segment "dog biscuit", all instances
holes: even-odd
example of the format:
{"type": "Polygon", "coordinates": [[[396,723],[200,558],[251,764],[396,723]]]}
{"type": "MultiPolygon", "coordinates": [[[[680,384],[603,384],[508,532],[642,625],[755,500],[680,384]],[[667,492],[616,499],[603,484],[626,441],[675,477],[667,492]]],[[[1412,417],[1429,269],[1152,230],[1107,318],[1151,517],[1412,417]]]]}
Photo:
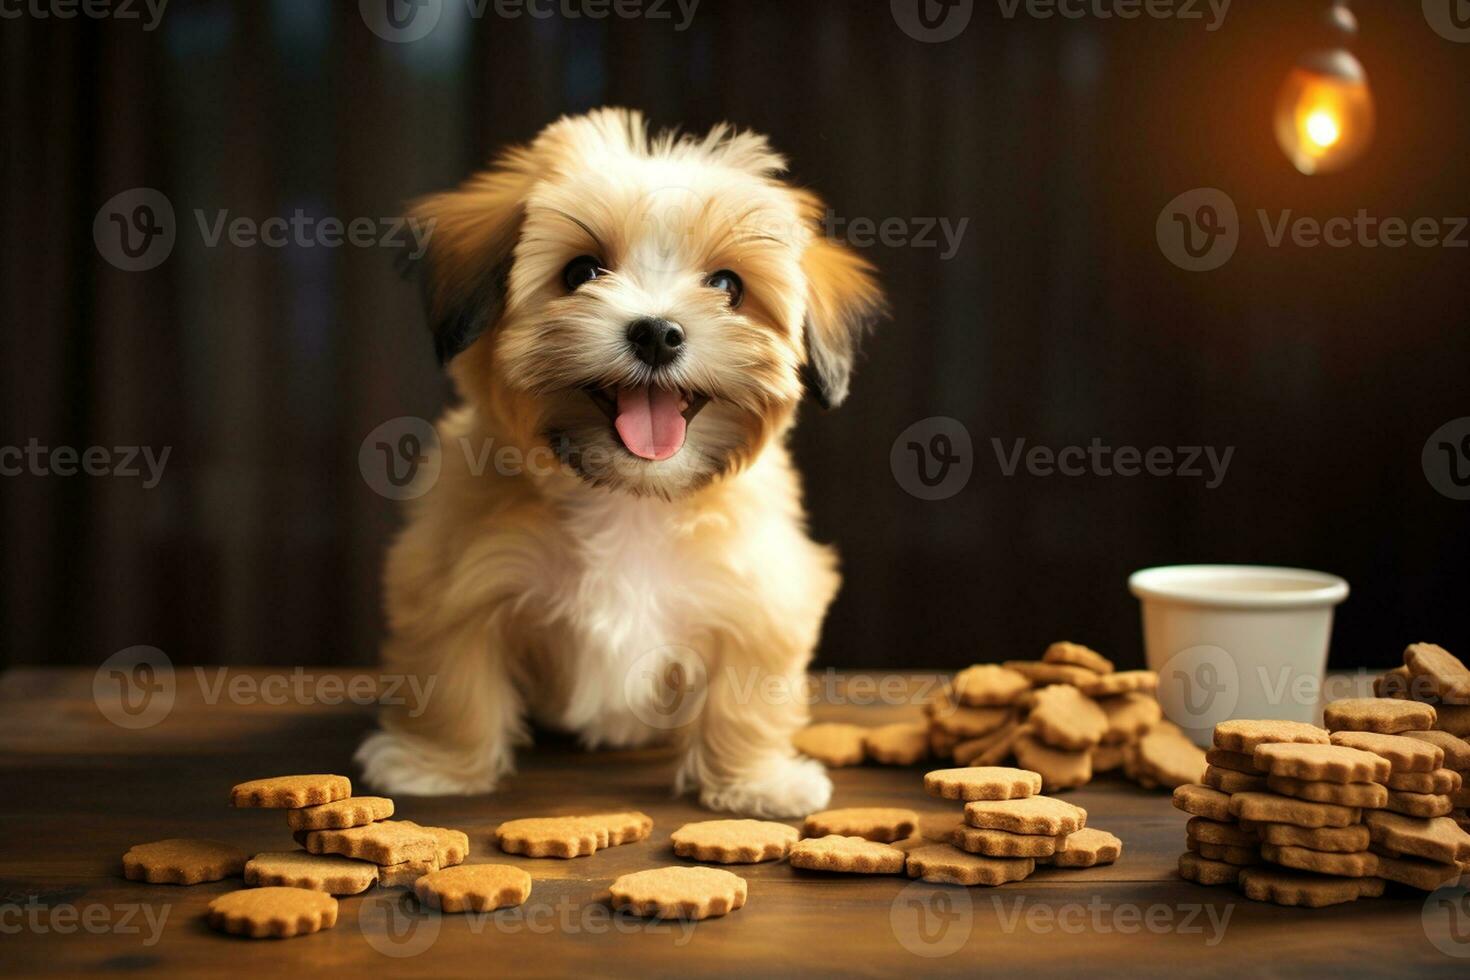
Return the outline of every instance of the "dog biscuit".
{"type": "Polygon", "coordinates": [[[1353,730],[1387,734],[1435,728],[1437,717],[1434,706],[1412,701],[1382,698],[1354,698],[1330,702],[1324,709],[1324,722],[1331,731],[1353,730]]]}
{"type": "Polygon", "coordinates": [[[218,896],[209,902],[207,916],[211,927],[226,933],[254,938],[286,938],[314,933],[334,926],[337,920],[338,900],[323,892],[300,888],[271,886],[238,890],[218,896]]]}
{"type": "Polygon", "coordinates": [[[1331,733],[1331,744],[1345,746],[1369,752],[1389,760],[1394,774],[1428,772],[1439,769],[1444,765],[1445,751],[1437,745],[1403,735],[1389,735],[1367,732],[1342,731],[1331,733]]]}
{"type": "Polygon", "coordinates": [[[1376,875],[1378,868],[1378,856],[1366,851],[1354,853],[1322,852],[1302,847],[1262,843],[1261,856],[1269,862],[1294,869],[1344,877],[1367,877],[1376,875]]]}
{"type": "Polygon", "coordinates": [[[1439,863],[1406,856],[1395,856],[1378,853],[1378,877],[1382,879],[1431,893],[1443,885],[1459,878],[1462,872],[1459,863],[1439,863]]]}
{"type": "Polygon", "coordinates": [[[294,830],[346,829],[390,818],[394,812],[393,801],[386,798],[369,796],[365,797],[350,797],[328,803],[287,810],[286,815],[288,826],[294,830]]]}
{"type": "Polygon", "coordinates": [[[827,810],[809,815],[803,823],[802,834],[806,837],[825,837],[829,836],[856,837],[881,843],[889,843],[911,836],[918,824],[918,814],[913,810],[902,808],[859,807],[827,810]]]}
{"type": "Polygon", "coordinates": [[[1410,817],[1387,810],[1364,814],[1364,822],[1373,842],[1400,854],[1418,857],[1435,863],[1452,863],[1470,859],[1470,834],[1447,817],[1425,819],[1410,817]]]}
{"type": "Polygon", "coordinates": [[[214,840],[174,838],[133,846],[123,855],[122,862],[125,877],[130,880],[159,884],[191,885],[216,881],[242,874],[248,856],[244,851],[232,845],[214,840]]]}
{"type": "Polygon", "coordinates": [[[1373,680],[1373,689],[1376,697],[1409,697],[1410,684],[1412,676],[1407,666],[1398,666],[1387,671],[1373,680]]]}
{"type": "Polygon", "coordinates": [[[906,858],[906,871],[909,877],[937,883],[954,884],[969,886],[994,886],[1025,879],[1035,870],[1036,861],[1027,857],[993,857],[967,852],[947,844],[930,844],[910,851],[906,858]]]}
{"type": "Polygon", "coordinates": [[[1242,869],[1238,866],[1205,858],[1193,852],[1187,851],[1179,856],[1178,873],[1181,878],[1203,885],[1211,886],[1236,884],[1242,869]]]}
{"type": "Polygon", "coordinates": [[[1258,845],[1246,846],[1211,844],[1186,837],[1186,845],[1188,849],[1199,854],[1204,858],[1244,867],[1252,866],[1261,863],[1261,859],[1258,845]]]}
{"type": "Polygon", "coordinates": [[[972,801],[965,805],[965,818],[968,825],[983,829],[1003,830],[1018,834],[1057,836],[1073,833],[1086,825],[1087,814],[1084,809],[1067,802],[1046,796],[1033,796],[1028,798],[1002,801],[972,801]]]}
{"type": "Polygon", "coordinates": [[[1392,770],[1390,761],[1367,751],[1340,745],[1326,744],[1277,743],[1258,746],[1254,753],[1255,764],[1272,775],[1291,777],[1302,780],[1323,781],[1342,783],[1363,782],[1379,782],[1387,779],[1392,770]]]}
{"type": "Polygon", "coordinates": [[[1035,735],[1051,746],[1069,750],[1086,750],[1099,743],[1109,727],[1107,715],[1096,703],[1070,685],[1049,685],[1034,692],[1028,722],[1035,735]]]}
{"type": "Polygon", "coordinates": [[[362,826],[337,830],[305,831],[304,848],[312,854],[337,854],[382,865],[390,865],[412,860],[434,860],[437,854],[437,839],[417,825],[407,821],[386,820],[362,826]]]}
{"type": "Polygon", "coordinates": [[[1430,730],[1416,730],[1401,733],[1403,737],[1412,739],[1439,747],[1443,753],[1443,759],[1440,765],[1463,773],[1470,772],[1470,743],[1463,738],[1442,731],[1430,730]]]}
{"type": "Polygon", "coordinates": [[[553,857],[567,859],[594,854],[598,849],[644,839],[652,830],[652,820],[640,811],[573,816],[525,818],[503,822],[496,830],[496,841],[503,852],[531,857],[553,857]]]}
{"type": "Polygon", "coordinates": [[[954,746],[952,757],[961,767],[981,765],[973,760],[989,756],[994,748],[1003,747],[1003,754],[1008,754],[1010,745],[1016,735],[1016,726],[1013,719],[991,733],[966,740],[954,746]]]}
{"type": "Polygon", "coordinates": [[[1326,827],[1342,827],[1361,821],[1361,809],[1297,799],[1276,794],[1259,792],[1245,792],[1232,794],[1230,806],[1232,816],[1255,823],[1285,823],[1307,828],[1326,827]]]}
{"type": "Polygon", "coordinates": [[[1195,816],[1199,816],[1220,822],[1226,822],[1233,819],[1229,809],[1230,795],[1217,789],[1199,784],[1183,784],[1173,790],[1172,802],[1174,807],[1195,816]]]}
{"type": "Polygon", "coordinates": [[[1083,694],[1096,698],[1119,695],[1131,692],[1154,692],[1158,685],[1158,675],[1152,670],[1128,670],[1097,676],[1093,679],[1079,685],[1083,694]]]}
{"type": "Polygon", "coordinates": [[[671,866],[622,875],[614,881],[610,889],[612,906],[616,909],[640,916],[663,919],[700,920],[724,915],[744,907],[748,891],[746,880],[724,869],[682,866],[671,866]]]}
{"type": "Polygon", "coordinates": [[[1011,747],[1019,766],[1039,774],[1042,779],[1042,788],[1048,792],[1080,787],[1092,779],[1092,757],[1090,749],[1068,750],[1054,747],[1045,743],[1036,737],[1033,731],[1027,730],[1018,735],[1011,747]]]}
{"type": "Polygon", "coordinates": [[[1354,901],[1361,897],[1376,897],[1383,893],[1383,880],[1375,878],[1347,878],[1267,867],[1258,867],[1242,870],[1239,883],[1244,894],[1252,900],[1272,903],[1285,906],[1322,907],[1354,901]]]}
{"type": "Polygon", "coordinates": [[[929,753],[928,731],[930,725],[925,721],[889,723],[870,729],[865,736],[864,746],[867,757],[878,763],[894,765],[911,765],[926,759],[929,753]]]}
{"type": "Polygon", "coordinates": [[[1090,751],[1090,765],[1094,776],[1103,773],[1113,771],[1123,766],[1125,762],[1128,746],[1123,744],[1113,744],[1101,743],[1090,751]]]}
{"type": "Polygon", "coordinates": [[[750,819],[728,819],[688,823],[676,830],[670,837],[674,852],[677,856],[694,860],[728,864],[737,863],[754,863],[783,859],[801,835],[795,828],[776,822],[750,819]]]}
{"type": "Polygon", "coordinates": [[[1387,791],[1387,800],[1381,808],[1404,815],[1421,818],[1430,818],[1446,816],[1454,810],[1454,803],[1449,795],[1424,794],[1396,791],[1387,791]]]}
{"type": "Polygon", "coordinates": [[[1264,792],[1267,788],[1265,776],[1250,775],[1232,770],[1222,769],[1208,765],[1202,775],[1202,782],[1206,785],[1228,794],[1248,792],[1264,792]]]}
{"type": "Polygon", "coordinates": [[[1056,684],[1068,684],[1080,687],[1097,679],[1100,675],[1084,668],[1068,664],[1015,660],[1003,662],[1002,666],[1026,677],[1032,685],[1041,686],[1056,684]]]}
{"type": "Polygon", "coordinates": [[[1149,694],[1138,692],[1128,692],[1114,696],[1100,698],[1095,702],[1107,718],[1107,727],[1101,739],[1104,744],[1117,744],[1135,741],[1161,721],[1163,713],[1158,701],[1149,694]]]}
{"type": "Polygon", "coordinates": [[[1289,776],[1269,775],[1267,779],[1268,789],[1273,792],[1305,800],[1371,809],[1381,808],[1387,804],[1389,797],[1389,790],[1377,782],[1362,782],[1342,783],[1323,781],[1304,780],[1289,776]]]}
{"type": "Polygon", "coordinates": [[[1291,742],[1329,744],[1329,733],[1325,730],[1306,723],[1274,720],[1232,720],[1216,724],[1213,735],[1213,747],[1243,754],[1253,754],[1257,746],[1268,743],[1291,742]]]}
{"type": "Polygon", "coordinates": [[[1008,707],[978,707],[958,706],[945,713],[933,717],[932,724],[939,729],[961,740],[978,738],[994,733],[1015,719],[1014,711],[1008,707]]]}
{"type": "Polygon", "coordinates": [[[378,885],[383,888],[412,888],[419,877],[439,869],[441,865],[435,860],[404,861],[398,864],[378,867],[378,885]]]}
{"type": "Polygon", "coordinates": [[[891,845],[855,836],[829,835],[821,837],[809,837],[798,842],[791,849],[789,859],[792,866],[803,869],[836,872],[878,874],[902,874],[905,861],[905,852],[891,845]]]}
{"type": "Polygon", "coordinates": [[[1368,827],[1363,824],[1353,824],[1338,828],[1304,828],[1289,824],[1261,823],[1256,826],[1263,842],[1281,846],[1303,847],[1318,851],[1345,853],[1355,853],[1367,850],[1371,839],[1368,827]]]}
{"type": "Polygon", "coordinates": [[[1114,664],[1109,660],[1090,648],[1080,644],[1062,641],[1051,644],[1042,656],[1043,663],[1068,664],[1086,669],[1098,674],[1108,674],[1114,672],[1114,664]]]}
{"type": "Polygon", "coordinates": [[[952,800],[998,800],[1022,798],[1041,792],[1042,778],[1037,772],[1008,767],[985,766],[934,770],[924,776],[924,786],[929,795],[952,800]]]}
{"type": "Polygon", "coordinates": [[[992,664],[984,664],[969,667],[957,673],[953,681],[954,696],[961,704],[980,707],[1009,706],[1016,698],[1030,689],[1032,683],[1024,674],[1004,666],[992,664]]]}
{"type": "Polygon", "coordinates": [[[1417,643],[1409,645],[1404,654],[1405,665],[1413,676],[1426,678],[1434,694],[1442,701],[1448,704],[1470,704],[1470,669],[1459,659],[1440,646],[1428,643],[1417,643]]]}
{"type": "Polygon", "coordinates": [[[1018,724],[1010,723],[997,732],[995,740],[978,754],[971,757],[965,764],[970,767],[987,767],[997,765],[1012,755],[1013,748],[1016,741],[1025,731],[1025,727],[1018,724]]]}
{"type": "Polygon", "coordinates": [[[411,828],[418,828],[432,837],[435,842],[435,862],[442,868],[461,864],[469,855],[469,838],[464,832],[454,829],[434,827],[421,827],[411,821],[402,821],[411,828]]]}
{"type": "Polygon", "coordinates": [[[1389,789],[1406,792],[1436,794],[1456,794],[1463,786],[1463,777],[1459,772],[1449,769],[1439,769],[1431,772],[1411,772],[1395,773],[1390,776],[1386,784],[1389,789]]]}
{"type": "Polygon", "coordinates": [[[1195,816],[1186,823],[1186,832],[1188,836],[1203,843],[1251,847],[1261,842],[1257,832],[1244,830],[1235,822],[1223,822],[1195,816]]]}
{"type": "Polygon", "coordinates": [[[261,808],[301,808],[334,802],[351,796],[351,784],[349,778],[338,775],[319,774],[315,775],[293,775],[253,780],[234,785],[230,795],[230,805],[236,807],[261,808]]]}
{"type": "Polygon", "coordinates": [[[1136,744],[1138,762],[1141,770],[1156,782],[1168,788],[1200,782],[1206,769],[1205,753],[1185,737],[1168,729],[1159,729],[1148,732],[1136,744]]]}
{"type": "Polygon", "coordinates": [[[314,854],[299,850],[288,852],[267,852],[255,855],[244,866],[245,884],[256,886],[284,886],[324,892],[333,895],[354,895],[364,891],[378,881],[378,865],[333,854],[314,854]]]}
{"type": "Polygon", "coordinates": [[[532,878],[523,870],[509,865],[491,864],[473,864],[447,868],[430,872],[418,878],[414,885],[415,894],[424,905],[446,913],[485,912],[522,905],[532,891],[532,878]]]}
{"type": "Polygon", "coordinates": [[[1040,862],[1057,867],[1082,868],[1115,863],[1121,856],[1124,845],[1118,837],[1108,832],[1093,828],[1084,828],[1066,836],[1053,853],[1040,862]]]}
{"type": "Polygon", "coordinates": [[[861,764],[865,757],[865,740],[867,729],[861,726],[843,723],[817,723],[797,732],[793,739],[793,744],[798,751],[833,768],[861,764]]]}
{"type": "Polygon", "coordinates": [[[1042,834],[1020,834],[1007,831],[977,828],[962,824],[953,829],[948,843],[965,852],[993,857],[1014,857],[1043,858],[1052,855],[1062,841],[1062,837],[1042,834]]]}
{"type": "Polygon", "coordinates": [[[1255,764],[1253,755],[1212,748],[1206,751],[1205,756],[1207,764],[1218,769],[1225,769],[1249,775],[1265,775],[1264,770],[1259,769],[1255,764]]]}

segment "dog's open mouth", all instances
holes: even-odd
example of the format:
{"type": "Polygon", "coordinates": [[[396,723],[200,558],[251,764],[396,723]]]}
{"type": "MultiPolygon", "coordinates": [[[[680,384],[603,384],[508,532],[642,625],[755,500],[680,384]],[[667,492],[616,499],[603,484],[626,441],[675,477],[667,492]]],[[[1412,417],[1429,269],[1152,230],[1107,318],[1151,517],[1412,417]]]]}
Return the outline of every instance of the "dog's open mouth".
{"type": "Polygon", "coordinates": [[[666,460],[677,454],[684,444],[687,426],[710,399],[702,394],[644,384],[636,386],[621,386],[613,388],[589,387],[583,389],[608,418],[624,447],[639,458],[655,461],[666,460]]]}

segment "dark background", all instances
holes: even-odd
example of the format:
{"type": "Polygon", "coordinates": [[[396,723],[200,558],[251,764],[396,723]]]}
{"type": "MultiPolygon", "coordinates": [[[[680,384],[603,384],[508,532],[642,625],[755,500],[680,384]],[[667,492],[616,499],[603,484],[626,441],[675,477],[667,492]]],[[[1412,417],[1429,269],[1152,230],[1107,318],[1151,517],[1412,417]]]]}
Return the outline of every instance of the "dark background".
{"type": "Polygon", "coordinates": [[[1467,249],[1269,248],[1254,212],[1445,218],[1470,212],[1470,46],[1436,36],[1413,1],[1360,2],[1360,51],[1376,93],[1380,127],[1370,156],[1339,177],[1300,177],[1274,145],[1269,118],[1279,80],[1312,39],[1322,0],[1237,0],[1216,33],[1199,21],[1004,18],[994,0],[979,0],[965,33],[938,45],[907,37],[883,1],[703,0],[686,32],[666,20],[469,19],[455,0],[427,40],[391,45],[366,29],[354,2],[172,0],[160,25],[26,16],[0,21],[3,85],[3,445],[173,447],[161,485],[145,491],[137,478],[1,477],[3,664],[93,664],[127,645],[154,644],[182,663],[371,663],[381,629],[377,570],[399,514],[358,473],[358,449],[372,428],[399,415],[436,416],[447,396],[411,286],[395,277],[385,248],[205,248],[191,213],[388,217],[410,197],[456,182],[506,142],[525,140],[558,115],[610,102],[644,108],[656,122],[700,129],[723,118],[765,132],[842,217],[970,219],[959,254],[946,263],[935,248],[873,247],[895,314],[871,339],[848,405],[832,414],[808,410],[795,437],[817,537],[840,545],[847,575],[818,654],[822,665],[923,666],[1036,655],[1053,638],[1085,640],[1130,666],[1143,657],[1128,572],[1158,562],[1233,561],[1303,565],[1345,575],[1355,592],[1339,613],[1333,664],[1389,666],[1409,640],[1470,649],[1470,505],[1437,494],[1421,469],[1421,447],[1439,425],[1470,413],[1467,249]],[[1002,476],[990,438],[1036,443],[1237,447],[1225,484],[1212,491],[1194,479],[1002,476]],[[1240,251],[1222,270],[1192,275],[1168,263],[1155,240],[1155,219],[1176,194],[1204,185],[1227,190],[1243,214],[1240,251]],[[905,426],[937,414],[962,420],[976,444],[975,474],[961,494],[933,503],[908,495],[889,471],[889,448],[905,426]],[[139,185],[163,190],[178,213],[179,243],[158,269],[123,273],[98,257],[91,226],[103,201],[139,185]]]}

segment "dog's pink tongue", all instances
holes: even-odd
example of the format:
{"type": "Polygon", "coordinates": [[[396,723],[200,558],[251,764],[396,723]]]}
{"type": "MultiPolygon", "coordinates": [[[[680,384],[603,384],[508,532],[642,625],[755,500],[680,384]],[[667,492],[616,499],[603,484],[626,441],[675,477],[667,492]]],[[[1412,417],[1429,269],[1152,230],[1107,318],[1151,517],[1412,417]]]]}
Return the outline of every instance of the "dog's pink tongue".
{"type": "Polygon", "coordinates": [[[686,423],[679,406],[680,396],[677,392],[646,385],[618,389],[616,429],[627,449],[640,457],[656,461],[670,458],[681,449],[685,438],[686,423]]]}

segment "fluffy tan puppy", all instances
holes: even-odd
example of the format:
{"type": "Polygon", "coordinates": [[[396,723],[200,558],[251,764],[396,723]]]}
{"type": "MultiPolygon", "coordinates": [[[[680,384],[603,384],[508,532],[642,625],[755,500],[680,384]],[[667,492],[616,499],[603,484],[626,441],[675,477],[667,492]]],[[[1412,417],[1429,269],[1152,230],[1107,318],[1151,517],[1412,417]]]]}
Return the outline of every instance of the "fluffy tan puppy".
{"type": "Polygon", "coordinates": [[[513,748],[528,741],[528,722],[578,733],[585,746],[633,746],[673,737],[681,746],[675,788],[694,791],[708,808],[771,816],[801,816],[827,804],[831,785],[820,764],[795,754],[790,738],[808,717],[803,681],[823,616],[839,584],[834,553],[807,537],[799,483],[783,443],[805,393],[832,407],[845,398],[858,336],[883,305],[868,263],[820,233],[821,201],[779,179],[786,163],[762,137],[721,125],[704,136],[650,135],[637,112],[606,109],[553,122],[529,145],[513,148],[458,189],[419,201],[414,214],[433,225],[421,275],[431,327],[462,401],[438,422],[438,482],[411,504],[409,522],[387,557],[385,670],[434,683],[424,704],[387,707],[357,755],[369,782],[395,794],[486,793],[513,767],[513,748]]]}

